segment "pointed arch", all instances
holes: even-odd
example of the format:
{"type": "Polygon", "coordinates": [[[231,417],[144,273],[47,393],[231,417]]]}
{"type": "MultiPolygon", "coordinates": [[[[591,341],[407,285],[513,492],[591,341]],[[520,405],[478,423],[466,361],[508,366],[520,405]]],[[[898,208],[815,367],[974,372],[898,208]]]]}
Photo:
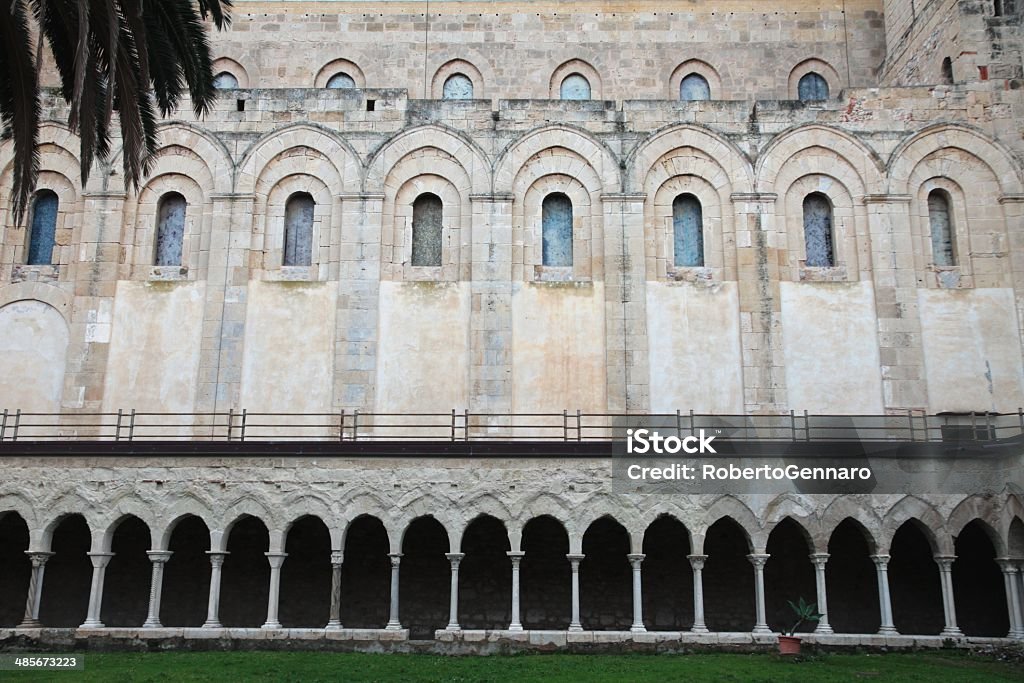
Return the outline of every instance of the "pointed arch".
{"type": "Polygon", "coordinates": [[[907,495],[896,503],[885,515],[879,544],[881,549],[887,554],[897,530],[906,522],[911,521],[921,530],[931,546],[935,554],[952,554],[952,544],[945,527],[945,521],[942,516],[933,505],[915,496],[907,495]]]}
{"type": "MultiPolygon", "coordinates": [[[[880,194],[884,185],[885,167],[876,151],[852,134],[837,128],[816,123],[799,125],[788,129],[773,138],[758,156],[755,166],[756,190],[762,192],[776,192],[778,177],[783,168],[801,152],[808,149],[817,148],[828,151],[845,160],[856,175],[856,181],[852,178],[846,179],[851,192],[857,194],[857,188],[863,188],[859,194],[880,194]]],[[[806,175],[808,171],[804,170],[796,175],[806,175]]]]}

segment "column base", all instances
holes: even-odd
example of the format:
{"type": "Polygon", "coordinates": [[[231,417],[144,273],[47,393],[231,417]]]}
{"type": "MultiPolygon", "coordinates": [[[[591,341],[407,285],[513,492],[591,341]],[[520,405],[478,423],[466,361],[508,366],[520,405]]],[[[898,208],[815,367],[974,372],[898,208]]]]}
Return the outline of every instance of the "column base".
{"type": "Polygon", "coordinates": [[[833,634],[834,632],[832,628],[829,624],[822,624],[818,623],[820,624],[814,629],[814,634],[833,634]]]}
{"type": "Polygon", "coordinates": [[[1024,640],[1024,631],[1012,631],[1008,633],[1007,637],[1011,639],[1018,640],[1024,640]]]}
{"type": "Polygon", "coordinates": [[[444,630],[449,631],[461,631],[462,629],[459,623],[449,623],[444,630]]]}
{"type": "Polygon", "coordinates": [[[962,632],[959,628],[944,628],[939,635],[945,637],[963,637],[964,634],[962,632]]]}
{"type": "Polygon", "coordinates": [[[88,620],[79,626],[79,628],[86,629],[104,628],[105,627],[104,623],[98,620],[88,620]]]}
{"type": "Polygon", "coordinates": [[[648,632],[644,625],[633,625],[629,628],[631,633],[643,633],[648,632]]]}
{"type": "Polygon", "coordinates": [[[879,629],[878,634],[879,635],[887,636],[892,635],[901,635],[895,627],[884,626],[879,629]]]}
{"type": "Polygon", "coordinates": [[[279,622],[265,622],[260,628],[265,630],[276,629],[281,629],[283,625],[279,622]]]}
{"type": "Polygon", "coordinates": [[[331,621],[325,626],[325,630],[329,631],[333,631],[342,630],[343,628],[342,624],[338,621],[331,621]]]}
{"type": "Polygon", "coordinates": [[[578,623],[574,624],[570,624],[567,631],[572,632],[582,632],[583,630],[582,625],[578,623]]]}
{"type": "Polygon", "coordinates": [[[756,625],[752,631],[753,634],[764,635],[770,635],[774,633],[767,625],[756,625]]]}
{"type": "Polygon", "coordinates": [[[513,632],[520,632],[524,630],[522,625],[520,624],[510,624],[507,630],[513,632]]]}
{"type": "Polygon", "coordinates": [[[385,630],[395,631],[396,630],[402,630],[402,626],[399,622],[395,622],[389,621],[385,627],[385,630]]]}
{"type": "Polygon", "coordinates": [[[697,633],[701,634],[710,633],[709,629],[705,625],[701,624],[702,625],[694,625],[690,630],[691,633],[697,633]]]}
{"type": "Polygon", "coordinates": [[[210,621],[208,620],[200,627],[206,629],[219,628],[223,628],[222,624],[218,621],[210,621]]]}
{"type": "Polygon", "coordinates": [[[40,621],[36,619],[32,619],[28,620],[25,620],[16,626],[17,629],[42,628],[42,625],[40,621]]]}
{"type": "Polygon", "coordinates": [[[152,619],[148,619],[143,623],[143,628],[162,628],[162,623],[158,620],[152,619]]]}

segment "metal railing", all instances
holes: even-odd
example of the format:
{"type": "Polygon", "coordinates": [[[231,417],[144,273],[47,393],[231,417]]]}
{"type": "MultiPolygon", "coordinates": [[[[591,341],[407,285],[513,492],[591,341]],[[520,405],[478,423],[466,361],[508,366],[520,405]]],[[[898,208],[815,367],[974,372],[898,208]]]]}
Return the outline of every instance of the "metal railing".
{"type": "Polygon", "coordinates": [[[680,411],[664,414],[585,413],[579,410],[556,413],[481,414],[454,410],[443,413],[377,413],[343,410],[336,413],[277,413],[241,411],[181,413],[145,412],[135,410],[100,413],[42,413],[5,409],[0,415],[0,443],[23,441],[331,441],[356,442],[448,441],[455,442],[519,441],[607,442],[616,437],[616,427],[643,425],[684,434],[711,430],[719,440],[815,442],[864,441],[946,442],[951,441],[990,441],[1024,435],[1024,412],[930,415],[918,410],[884,415],[811,415],[806,412],[770,415],[709,415],[680,411]]]}

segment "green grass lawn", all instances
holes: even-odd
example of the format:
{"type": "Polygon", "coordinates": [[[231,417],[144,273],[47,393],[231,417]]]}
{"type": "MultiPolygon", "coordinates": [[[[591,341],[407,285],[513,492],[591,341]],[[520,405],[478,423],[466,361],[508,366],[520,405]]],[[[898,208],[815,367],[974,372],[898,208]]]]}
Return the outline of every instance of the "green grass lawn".
{"type": "Polygon", "coordinates": [[[428,655],[362,654],[307,652],[218,652],[196,653],[171,652],[167,653],[85,653],[86,671],[0,673],[0,680],[55,681],[66,679],[111,683],[122,681],[292,681],[307,683],[315,681],[422,681],[462,683],[493,681],[583,681],[587,682],[682,681],[888,681],[973,682],[1024,681],[1024,665],[999,662],[984,657],[953,653],[888,654],[884,655],[846,654],[817,655],[799,662],[767,654],[623,655],[579,655],[567,654],[476,657],[444,657],[428,655]]]}

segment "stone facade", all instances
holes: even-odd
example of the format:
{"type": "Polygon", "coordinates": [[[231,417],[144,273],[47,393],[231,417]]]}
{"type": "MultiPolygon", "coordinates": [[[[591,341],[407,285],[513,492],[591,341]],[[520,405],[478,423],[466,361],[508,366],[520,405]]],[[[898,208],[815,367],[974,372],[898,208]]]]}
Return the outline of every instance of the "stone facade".
{"type": "MultiPolygon", "coordinates": [[[[338,438],[338,415],[397,413],[475,414],[493,439],[508,415],[636,413],[879,415],[1013,413],[1024,404],[1024,107],[1019,14],[994,18],[990,0],[903,1],[790,2],[779,12],[749,2],[587,3],[432,3],[404,2],[238,2],[231,31],[215,37],[216,68],[238,81],[205,120],[194,120],[187,105],[161,125],[161,151],[140,190],[123,187],[117,154],[80,183],[77,144],[56,91],[46,93],[39,185],[59,198],[51,263],[28,265],[29,230],[9,219],[10,142],[0,151],[0,409],[56,415],[49,438],[109,437],[87,416],[131,411],[185,414],[149,437],[203,439],[226,413],[302,413],[270,424],[264,435],[338,438]],[[572,202],[572,265],[544,262],[544,199],[557,192],[572,202]],[[703,266],[676,266],[673,204],[683,194],[701,203],[703,266]],[[414,201],[427,192],[442,202],[440,265],[413,261],[414,201]],[[812,194],[830,205],[830,264],[807,263],[804,206],[812,194]],[[185,198],[179,264],[155,265],[166,193],[185,198]],[[931,197],[948,197],[952,264],[933,256],[931,197]],[[830,98],[800,103],[799,82],[811,72],[825,79],[830,98]],[[680,101],[680,83],[693,73],[706,80],[711,100],[680,101]],[[591,99],[559,100],[562,82],[575,74],[588,80],[591,99]],[[293,266],[285,244],[291,230],[301,230],[310,257],[293,266]],[[443,99],[450,78],[461,73],[472,83],[472,99],[443,99]],[[315,202],[298,227],[286,209],[297,192],[315,202]],[[340,72],[357,87],[325,87],[340,72]]],[[[262,461],[114,460],[86,458],[5,460],[0,509],[12,511],[2,537],[16,575],[39,587],[59,528],[65,549],[84,544],[92,569],[56,563],[62,576],[93,576],[63,612],[47,613],[45,590],[4,589],[31,608],[63,626],[100,626],[106,608],[131,627],[137,607],[109,608],[101,596],[107,563],[126,576],[117,534],[129,515],[143,526],[122,533],[145,573],[147,625],[160,624],[160,586],[176,523],[188,513],[210,533],[177,556],[210,554],[215,578],[224,563],[232,585],[265,592],[266,615],[238,614],[234,625],[278,626],[279,581],[298,564],[286,540],[295,521],[317,517],[324,603],[324,618],[371,628],[457,629],[461,607],[418,606],[410,618],[397,611],[406,530],[415,518],[434,517],[436,542],[423,541],[424,594],[447,594],[461,564],[482,607],[464,617],[479,629],[644,629],[641,590],[666,590],[676,570],[690,581],[649,627],[763,633],[782,624],[770,601],[798,589],[825,601],[827,554],[852,553],[850,581],[873,593],[878,610],[848,619],[846,633],[959,633],[955,611],[983,603],[992,618],[970,616],[969,635],[1024,637],[1020,603],[1024,524],[1016,489],[994,496],[699,498],[663,501],[613,494],[602,464],[550,458],[513,467],[464,461],[262,461]],[[557,594],[566,615],[521,609],[517,576],[536,576],[524,529],[536,518],[559,521],[565,548],[539,563],[553,579],[523,601],[557,594]],[[342,555],[364,558],[350,571],[378,582],[342,597],[342,555]],[[505,527],[505,542],[488,535],[468,550],[463,536],[477,517],[505,527]],[[700,570],[711,568],[707,626],[697,614],[700,570]],[[371,520],[357,551],[347,549],[350,528],[371,520]],[[587,544],[586,530],[609,516],[618,522],[587,544]],[[225,551],[269,565],[247,574],[225,551]],[[780,575],[795,548],[813,560],[780,575]],[[621,546],[622,552],[589,567],[585,558],[621,546]],[[899,528],[904,554],[892,551],[898,571],[885,570],[899,528]],[[929,594],[918,594],[908,576],[926,574],[929,594]],[[509,575],[486,576],[478,552],[509,575]],[[662,513],[680,521],[680,528],[656,531],[662,513]],[[979,552],[955,565],[958,542],[979,552]],[[861,538],[829,544],[853,524],[861,538]],[[974,580],[1001,590],[973,596],[974,580]],[[27,549],[35,570],[17,563],[27,549]]],[[[202,616],[215,628],[216,579],[198,578],[202,616]]],[[[290,620],[312,627],[317,607],[306,605],[290,620]]],[[[848,595],[843,609],[855,612],[866,600],[848,595]]]]}

